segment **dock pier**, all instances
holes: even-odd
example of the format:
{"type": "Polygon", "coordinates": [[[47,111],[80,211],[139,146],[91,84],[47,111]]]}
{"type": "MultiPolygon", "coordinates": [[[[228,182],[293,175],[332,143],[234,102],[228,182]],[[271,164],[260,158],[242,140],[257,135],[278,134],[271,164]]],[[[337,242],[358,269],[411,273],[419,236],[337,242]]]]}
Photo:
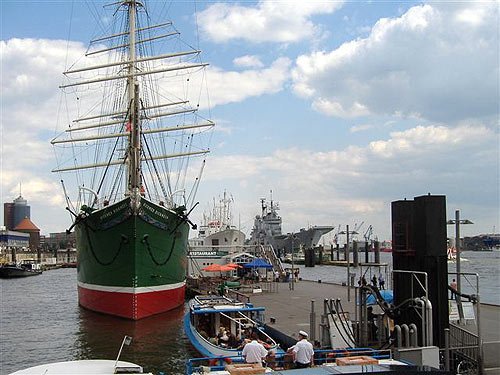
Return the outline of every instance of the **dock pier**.
{"type": "MultiPolygon", "coordinates": [[[[349,301],[347,287],[337,284],[323,282],[319,280],[313,281],[301,280],[294,283],[293,290],[288,283],[280,282],[273,288],[274,292],[250,294],[250,301],[257,306],[262,306],[266,308],[266,325],[271,329],[280,332],[290,342],[298,341],[298,331],[303,330],[309,333],[309,340],[313,342],[320,339],[320,324],[324,299],[341,299],[344,311],[355,314],[354,292],[349,301]]],[[[500,374],[500,359],[498,355],[500,351],[500,306],[487,304],[480,304],[481,324],[485,370],[484,374],[500,374]]],[[[469,330],[475,334],[476,325],[470,325],[469,330]]]]}

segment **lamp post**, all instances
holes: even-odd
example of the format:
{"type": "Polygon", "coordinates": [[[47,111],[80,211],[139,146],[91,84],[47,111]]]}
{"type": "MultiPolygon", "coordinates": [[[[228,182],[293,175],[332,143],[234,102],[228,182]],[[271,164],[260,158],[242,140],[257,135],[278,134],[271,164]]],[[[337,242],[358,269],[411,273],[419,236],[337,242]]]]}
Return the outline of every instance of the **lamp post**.
{"type": "Polygon", "coordinates": [[[350,301],[350,267],[349,246],[349,234],[358,234],[358,232],[354,231],[349,231],[349,225],[346,225],[346,231],[342,231],[338,233],[341,234],[346,234],[346,242],[347,242],[346,246],[346,250],[347,270],[347,296],[349,303],[350,301]]]}
{"type": "Polygon", "coordinates": [[[291,240],[291,279],[290,290],[294,290],[294,277],[295,279],[294,272],[294,239],[297,237],[292,233],[291,235],[289,232],[288,236],[291,240]]]}
{"type": "Polygon", "coordinates": [[[460,211],[456,209],[455,214],[455,220],[447,220],[447,224],[451,225],[455,224],[455,238],[456,258],[456,262],[457,284],[457,302],[460,306],[461,300],[461,295],[460,297],[461,289],[461,280],[460,257],[460,224],[472,224],[474,223],[467,219],[460,219],[460,211]]]}
{"type": "Polygon", "coordinates": [[[292,252],[291,257],[291,264],[292,268],[291,273],[291,281],[292,279],[291,286],[291,290],[294,290],[294,277],[295,279],[294,270],[294,246],[293,239],[294,241],[294,237],[292,234],[291,241],[291,248],[292,252]]]}

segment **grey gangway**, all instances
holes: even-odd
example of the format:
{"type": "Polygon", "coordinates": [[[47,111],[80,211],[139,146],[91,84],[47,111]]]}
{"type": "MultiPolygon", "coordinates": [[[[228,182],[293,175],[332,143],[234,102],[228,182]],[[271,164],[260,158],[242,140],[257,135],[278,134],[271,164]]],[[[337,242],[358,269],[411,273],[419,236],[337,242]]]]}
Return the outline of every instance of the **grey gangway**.
{"type": "Polygon", "coordinates": [[[272,265],[274,270],[277,271],[281,274],[284,272],[284,267],[281,261],[281,260],[276,254],[272,245],[259,245],[259,249],[261,257],[265,259],[272,265]]]}

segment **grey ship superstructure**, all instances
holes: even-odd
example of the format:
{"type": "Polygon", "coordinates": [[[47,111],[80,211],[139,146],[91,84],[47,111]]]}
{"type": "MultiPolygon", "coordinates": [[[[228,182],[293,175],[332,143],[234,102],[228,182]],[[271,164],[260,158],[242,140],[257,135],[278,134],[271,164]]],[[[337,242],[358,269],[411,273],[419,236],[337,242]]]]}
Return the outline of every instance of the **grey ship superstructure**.
{"type": "Polygon", "coordinates": [[[332,226],[313,226],[307,229],[303,228],[298,232],[289,234],[283,234],[281,229],[282,219],[278,214],[279,207],[279,203],[273,201],[272,196],[268,204],[265,198],[261,198],[261,215],[257,215],[254,221],[254,225],[250,235],[250,244],[255,245],[272,245],[276,252],[281,255],[292,252],[292,244],[295,251],[300,248],[307,249],[314,248],[317,244],[322,236],[335,228],[332,226]]]}

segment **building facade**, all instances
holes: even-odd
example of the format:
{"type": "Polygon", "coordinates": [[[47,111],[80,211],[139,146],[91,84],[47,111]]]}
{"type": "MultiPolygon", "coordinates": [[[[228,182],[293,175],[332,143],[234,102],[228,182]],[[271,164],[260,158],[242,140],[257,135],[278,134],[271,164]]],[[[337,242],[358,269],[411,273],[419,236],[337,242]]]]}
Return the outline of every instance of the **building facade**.
{"type": "Polygon", "coordinates": [[[7,230],[13,230],[22,220],[26,218],[31,219],[30,212],[30,207],[25,199],[21,195],[12,202],[4,203],[4,224],[7,230]]]}
{"type": "Polygon", "coordinates": [[[29,234],[29,248],[34,251],[40,248],[40,229],[28,218],[24,218],[14,229],[15,231],[29,234]]]}

